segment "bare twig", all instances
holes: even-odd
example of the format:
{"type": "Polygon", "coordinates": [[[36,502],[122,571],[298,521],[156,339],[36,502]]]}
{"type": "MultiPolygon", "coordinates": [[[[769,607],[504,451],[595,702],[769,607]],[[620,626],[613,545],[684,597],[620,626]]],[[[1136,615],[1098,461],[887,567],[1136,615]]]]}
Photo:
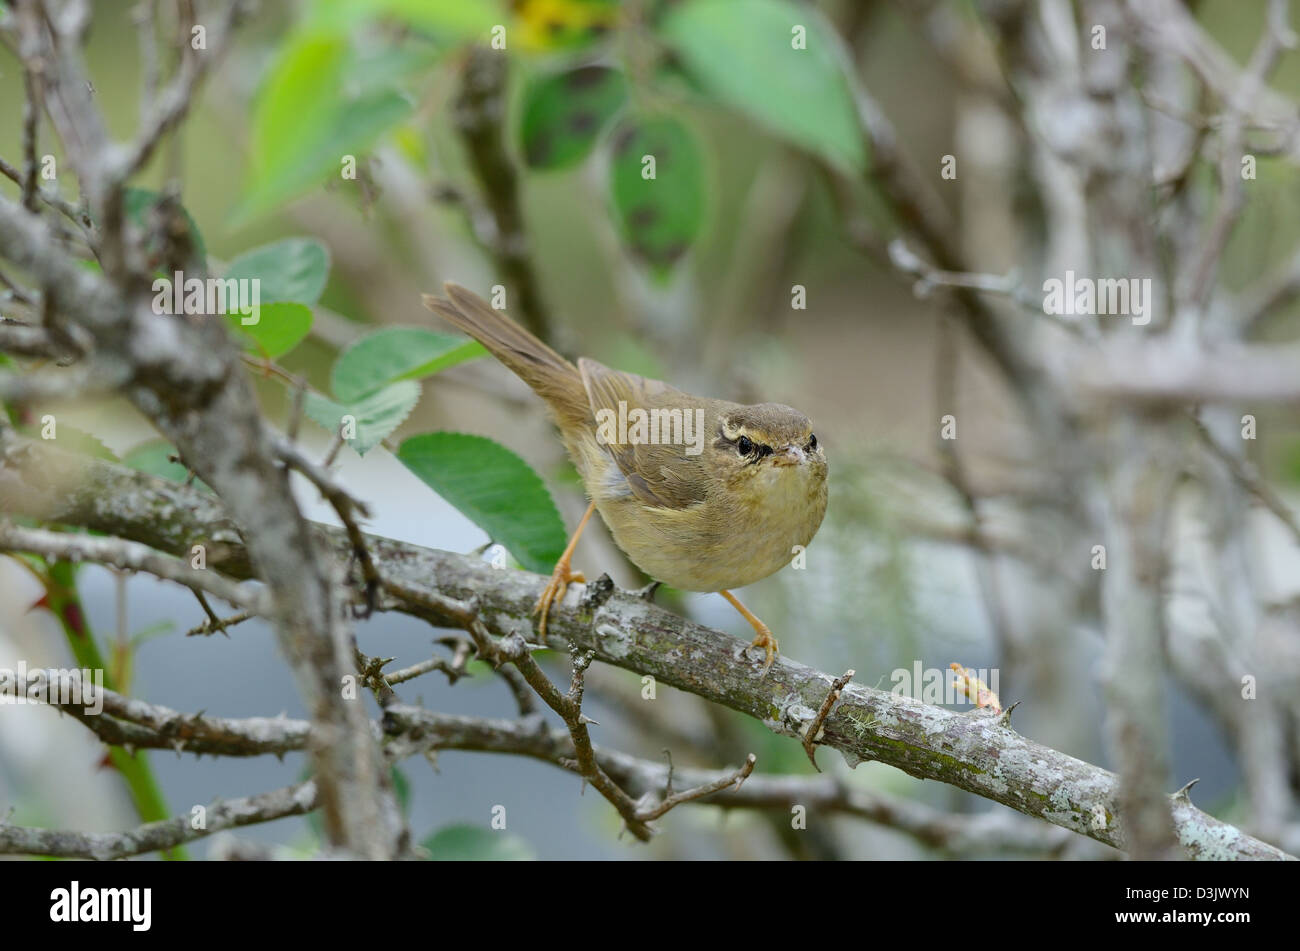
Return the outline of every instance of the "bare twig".
{"type": "Polygon", "coordinates": [[[150,110],[154,109],[159,79],[159,63],[156,42],[155,21],[157,10],[157,0],[140,0],[132,12],[132,17],[137,27],[141,69],[140,119],[142,125],[147,121],[150,110]]]}
{"type": "Polygon", "coordinates": [[[74,562],[91,561],[130,571],[143,571],[186,586],[197,593],[206,591],[234,605],[259,614],[269,613],[270,606],[264,594],[257,586],[230,580],[214,571],[193,569],[179,558],[164,554],[132,541],[53,532],[0,523],[0,550],[41,554],[47,557],[74,562]]]}
{"type": "Polygon", "coordinates": [[[130,831],[118,833],[81,833],[10,825],[0,816],[0,854],[30,854],[54,857],[109,861],[177,847],[224,830],[312,812],[318,805],[318,794],[313,780],[252,796],[213,801],[205,807],[205,822],[197,826],[189,813],[175,818],[146,824],[130,831]]]}
{"type": "Polygon", "coordinates": [[[808,726],[803,737],[803,746],[809,760],[817,771],[822,772],[815,759],[815,746],[827,717],[834,705],[838,700],[843,689],[856,673],[851,669],[834,680],[814,719],[808,726]]]}
{"type": "Polygon", "coordinates": [[[1270,0],[1268,20],[1245,71],[1228,100],[1228,112],[1221,134],[1222,141],[1219,168],[1220,193],[1219,206],[1206,235],[1183,280],[1183,298],[1203,309],[1213,288],[1219,260],[1245,204],[1244,185],[1241,167],[1245,127],[1259,94],[1273,71],[1282,52],[1296,46],[1296,36],[1287,23],[1288,0],[1270,0]]]}
{"type": "Polygon", "coordinates": [[[353,553],[361,569],[363,583],[361,617],[367,617],[373,612],[381,581],[373,560],[366,546],[365,537],[358,524],[358,518],[369,518],[369,508],[342,488],[326,470],[312,462],[290,441],[281,439],[274,442],[276,453],[286,465],[302,474],[316,487],[335,510],[354,545],[353,553]]]}
{"type": "Polygon", "coordinates": [[[493,228],[487,244],[517,302],[512,308],[530,330],[543,339],[550,339],[552,327],[529,251],[528,239],[524,224],[516,171],[505,144],[504,130],[507,58],[497,51],[477,47],[468,54],[464,63],[460,89],[455,104],[454,121],[464,141],[472,167],[481,187],[493,228]]]}
{"type": "Polygon", "coordinates": [[[1211,453],[1228,467],[1233,476],[1247,491],[1261,502],[1287,529],[1295,540],[1300,544],[1300,522],[1290,508],[1267,483],[1260,478],[1248,461],[1233,454],[1219,444],[1202,421],[1194,416],[1189,416],[1195,430],[1211,453]]]}
{"type": "MultiPolygon", "coordinates": [[[[55,190],[37,187],[35,191],[36,197],[62,214],[69,220],[81,227],[86,234],[93,234],[93,223],[83,209],[65,199],[55,190]]],[[[24,174],[0,157],[0,173],[21,186],[24,181],[24,174]]]]}
{"type": "Polygon", "coordinates": [[[737,792],[752,772],[756,763],[756,756],[751,753],[747,757],[744,765],[732,771],[679,792],[671,792],[671,769],[666,787],[666,793],[658,805],[640,810],[640,816],[647,821],[659,818],[677,806],[704,798],[730,788],[737,792]]]}
{"type": "Polygon", "coordinates": [[[110,169],[110,177],[116,182],[126,181],[144,167],[165,135],[184,119],[192,104],[196,91],[212,65],[222,57],[231,37],[247,11],[247,0],[229,0],[221,26],[208,41],[209,49],[201,53],[186,47],[178,74],[172,82],[149,106],[149,111],[135,139],[110,169]]]}
{"type": "Polygon", "coordinates": [[[37,146],[37,129],[40,110],[39,98],[40,94],[39,83],[33,63],[24,72],[24,86],[26,95],[23,116],[23,149],[25,165],[22,186],[22,204],[28,211],[35,213],[37,209],[37,185],[38,169],[37,146]]]}
{"type": "Polygon", "coordinates": [[[257,616],[251,612],[243,611],[223,619],[210,617],[201,624],[187,631],[185,636],[206,636],[219,632],[224,634],[227,629],[257,616]]]}

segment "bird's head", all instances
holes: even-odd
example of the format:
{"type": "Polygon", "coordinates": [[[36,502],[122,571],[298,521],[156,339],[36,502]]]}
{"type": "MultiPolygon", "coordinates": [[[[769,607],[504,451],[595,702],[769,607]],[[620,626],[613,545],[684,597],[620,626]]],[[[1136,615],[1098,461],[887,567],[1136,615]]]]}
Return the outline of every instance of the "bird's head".
{"type": "Polygon", "coordinates": [[[762,403],[730,409],[719,417],[717,433],[713,443],[714,457],[726,484],[734,490],[784,494],[805,487],[810,492],[819,491],[826,479],[827,465],[825,454],[807,416],[792,407],[775,403],[762,403]]]}

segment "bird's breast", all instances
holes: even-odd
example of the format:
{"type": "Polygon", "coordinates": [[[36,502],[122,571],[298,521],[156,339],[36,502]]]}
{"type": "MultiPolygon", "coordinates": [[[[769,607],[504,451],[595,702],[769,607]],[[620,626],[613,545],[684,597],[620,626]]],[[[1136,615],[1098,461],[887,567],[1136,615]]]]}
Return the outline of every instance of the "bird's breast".
{"type": "Polygon", "coordinates": [[[712,494],[701,502],[684,509],[657,508],[644,505],[629,493],[618,491],[617,479],[606,472],[601,479],[587,480],[601,515],[618,545],[638,567],[653,578],[686,591],[714,591],[742,587],[769,576],[791,561],[798,546],[807,546],[820,525],[826,508],[826,482],[805,467],[795,470],[773,468],[759,477],[771,479],[757,505],[741,506],[727,493],[712,494]]]}

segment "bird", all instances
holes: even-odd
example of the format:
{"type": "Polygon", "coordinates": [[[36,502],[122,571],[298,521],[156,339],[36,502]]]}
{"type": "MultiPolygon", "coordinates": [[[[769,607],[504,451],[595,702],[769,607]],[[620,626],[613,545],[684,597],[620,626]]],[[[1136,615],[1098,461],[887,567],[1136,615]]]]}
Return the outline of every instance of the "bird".
{"type": "Polygon", "coordinates": [[[650,579],[686,591],[719,593],[739,611],[757,634],[749,647],[764,650],[764,676],[780,651],[775,634],[730,592],[774,574],[808,546],[824,519],[828,498],[826,454],[805,413],[773,401],[749,405],[691,395],[660,381],[609,368],[585,356],[573,364],[497,308],[457,283],[444,284],[445,297],[423,294],[424,306],[479,342],[544,400],[584,485],[589,504],[534,608],[542,641],[552,604],[563,598],[569,584],[586,581],[570,564],[574,549],[593,512],[599,512],[616,544],[650,579]]]}

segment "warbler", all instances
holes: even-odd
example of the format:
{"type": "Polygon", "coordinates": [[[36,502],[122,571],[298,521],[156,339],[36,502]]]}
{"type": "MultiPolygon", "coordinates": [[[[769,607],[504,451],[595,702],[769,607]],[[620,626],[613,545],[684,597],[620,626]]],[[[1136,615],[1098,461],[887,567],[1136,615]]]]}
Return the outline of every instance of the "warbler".
{"type": "Polygon", "coordinates": [[[534,609],[543,639],[550,608],[571,583],[586,580],[571,568],[572,553],[593,511],[598,511],[623,553],[652,579],[683,590],[721,593],[757,632],[751,646],[765,651],[764,674],[771,667],[780,647],[771,630],[730,592],[775,573],[812,540],[824,517],[828,497],[826,456],[806,415],[779,402],[748,405],[690,395],[662,382],[611,369],[585,357],[576,366],[481,298],[455,283],[445,284],[446,299],[424,294],[425,306],[477,340],[545,400],[591,500],[534,609]],[[698,422],[703,424],[703,440],[685,438],[698,422]]]}

